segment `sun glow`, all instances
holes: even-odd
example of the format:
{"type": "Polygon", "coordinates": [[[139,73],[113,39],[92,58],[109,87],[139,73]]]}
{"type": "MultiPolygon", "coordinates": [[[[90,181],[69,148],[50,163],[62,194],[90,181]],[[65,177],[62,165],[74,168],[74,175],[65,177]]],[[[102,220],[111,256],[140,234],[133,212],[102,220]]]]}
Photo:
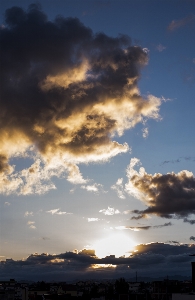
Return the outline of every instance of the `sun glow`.
{"type": "Polygon", "coordinates": [[[102,258],[103,258],[110,255],[115,255],[115,257],[118,257],[123,256],[128,257],[133,251],[136,244],[133,240],[129,238],[126,234],[122,233],[114,233],[108,237],[101,240],[97,241],[94,245],[95,252],[97,257],[102,258]]]}
{"type": "Polygon", "coordinates": [[[95,264],[91,266],[92,269],[96,269],[111,268],[116,268],[117,265],[107,264],[95,264]]]}

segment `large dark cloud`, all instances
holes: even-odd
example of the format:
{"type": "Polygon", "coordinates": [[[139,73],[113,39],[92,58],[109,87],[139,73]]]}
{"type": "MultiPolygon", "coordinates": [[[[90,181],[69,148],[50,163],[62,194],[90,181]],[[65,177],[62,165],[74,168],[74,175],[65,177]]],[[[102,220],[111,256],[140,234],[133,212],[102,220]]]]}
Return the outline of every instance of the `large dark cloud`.
{"type": "Polygon", "coordinates": [[[119,144],[111,138],[116,134],[122,135],[124,130],[134,126],[145,118],[158,118],[160,99],[150,95],[147,100],[141,97],[137,84],[140,74],[140,68],[146,64],[148,60],[146,52],[140,47],[132,45],[129,37],[122,34],[115,38],[100,33],[94,34],[91,29],[85,26],[76,18],[64,18],[58,15],[54,21],[50,21],[38,5],[32,4],[27,11],[17,7],[8,8],[5,13],[5,25],[0,27],[0,47],[1,63],[0,80],[1,84],[0,107],[0,135],[1,145],[0,170],[3,170],[7,160],[14,156],[26,153],[29,149],[39,154],[46,164],[57,158],[61,161],[61,165],[65,165],[67,161],[75,163],[101,160],[105,160],[117,154],[128,150],[128,144],[119,144]]]}
{"type": "MultiPolygon", "coordinates": [[[[195,179],[192,173],[186,170],[182,171],[177,174],[173,173],[163,174],[147,174],[143,168],[140,169],[139,173],[133,169],[134,165],[140,161],[136,159],[132,159],[129,167],[127,171],[129,181],[126,185],[126,190],[131,194],[135,196],[144,202],[148,207],[144,210],[133,210],[134,213],[138,214],[137,219],[145,217],[148,214],[153,214],[157,215],[161,217],[170,218],[176,217],[177,218],[183,218],[191,214],[195,214],[195,179]]],[[[184,221],[193,224],[193,220],[184,219],[184,221]]]]}
{"type": "Polygon", "coordinates": [[[154,276],[181,275],[181,269],[183,276],[191,276],[191,262],[194,258],[189,254],[194,254],[195,250],[195,245],[191,244],[192,245],[173,245],[161,243],[151,243],[149,244],[140,244],[135,247],[136,252],[125,258],[123,257],[119,258],[107,257],[100,259],[96,257],[82,254],[82,253],[77,254],[72,252],[51,255],[46,253],[40,254],[32,254],[25,260],[8,260],[0,264],[0,279],[8,279],[11,277],[17,279],[36,280],[71,280],[76,279],[80,280],[86,278],[116,278],[122,276],[129,277],[134,275],[136,270],[140,276],[154,276]]]}

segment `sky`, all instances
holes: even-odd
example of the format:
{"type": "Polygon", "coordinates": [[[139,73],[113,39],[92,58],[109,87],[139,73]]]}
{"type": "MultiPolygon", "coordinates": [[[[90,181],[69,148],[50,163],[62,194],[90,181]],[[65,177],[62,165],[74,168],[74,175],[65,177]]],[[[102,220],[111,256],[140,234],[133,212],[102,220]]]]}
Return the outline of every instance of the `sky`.
{"type": "Polygon", "coordinates": [[[86,278],[104,278],[133,277],[136,271],[145,276],[176,275],[191,276],[191,254],[195,254],[195,145],[194,141],[195,79],[195,2],[188,0],[177,1],[143,0],[136,1],[112,0],[89,0],[79,1],[41,0],[37,3],[27,0],[1,0],[0,26],[1,60],[0,80],[1,84],[0,103],[0,258],[0,279],[59,280],[86,278]],[[90,253],[90,249],[95,250],[95,255],[90,253]]]}

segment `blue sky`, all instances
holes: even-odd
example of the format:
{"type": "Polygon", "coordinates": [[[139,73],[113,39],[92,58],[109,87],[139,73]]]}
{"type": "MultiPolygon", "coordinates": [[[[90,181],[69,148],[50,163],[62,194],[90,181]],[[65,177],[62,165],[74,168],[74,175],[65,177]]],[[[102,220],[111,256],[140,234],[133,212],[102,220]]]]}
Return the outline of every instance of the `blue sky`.
{"type": "MultiPolygon", "coordinates": [[[[2,13],[0,17],[3,67],[1,73],[2,88],[1,99],[0,190],[1,194],[0,211],[0,260],[11,258],[19,264],[33,253],[46,253],[58,255],[75,249],[94,248],[101,258],[111,254],[136,257],[139,261],[140,250],[133,252],[135,245],[151,245],[151,253],[155,254],[155,243],[161,243],[161,255],[165,258],[164,272],[180,272],[172,263],[168,269],[167,249],[171,249],[169,254],[186,263],[184,267],[186,276],[190,275],[190,251],[194,252],[195,177],[194,111],[195,79],[195,5],[194,1],[65,1],[39,1],[40,5],[28,8],[32,1],[4,1],[0,2],[2,13]],[[61,15],[61,21],[54,21],[57,15],[61,15]],[[50,21],[53,31],[46,26],[50,21]],[[62,32],[61,40],[56,36],[62,32]],[[44,22],[44,14],[49,17],[44,22]]],[[[117,273],[129,275],[131,271],[126,269],[128,262],[117,273]]],[[[83,267],[87,274],[94,270],[90,264],[83,267]]],[[[4,266],[8,279],[11,269],[5,262],[4,266]]],[[[72,276],[78,276],[77,271],[73,267],[72,276]]],[[[109,273],[109,269],[103,268],[102,272],[109,273]]],[[[32,266],[36,269],[36,263],[32,260],[32,266]]],[[[57,262],[54,267],[59,272],[57,262]]],[[[16,277],[23,276],[17,272],[16,277]]]]}

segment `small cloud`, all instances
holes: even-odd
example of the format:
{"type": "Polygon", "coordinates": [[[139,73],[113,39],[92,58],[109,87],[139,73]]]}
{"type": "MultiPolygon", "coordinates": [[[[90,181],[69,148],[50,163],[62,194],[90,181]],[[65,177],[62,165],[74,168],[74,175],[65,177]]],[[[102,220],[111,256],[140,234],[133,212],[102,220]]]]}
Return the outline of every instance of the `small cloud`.
{"type": "Polygon", "coordinates": [[[47,211],[47,213],[51,213],[52,215],[57,213],[59,211],[59,207],[58,209],[54,209],[49,211],[47,211]]]}
{"type": "Polygon", "coordinates": [[[185,156],[187,157],[180,157],[176,159],[168,160],[163,161],[161,164],[162,165],[166,164],[171,163],[171,164],[180,163],[182,160],[195,162],[195,157],[185,156]]]}
{"type": "Polygon", "coordinates": [[[194,21],[195,20],[195,16],[194,14],[190,14],[192,15],[189,15],[182,19],[178,20],[173,20],[169,25],[167,28],[169,31],[173,31],[176,30],[181,27],[185,26],[185,25],[190,23],[194,21]]]}
{"type": "Polygon", "coordinates": [[[58,209],[49,210],[51,211],[46,211],[46,212],[51,214],[54,215],[54,214],[61,215],[71,214],[73,213],[69,213],[60,211],[60,208],[56,208],[58,209]]]}
{"type": "Polygon", "coordinates": [[[147,138],[149,133],[148,130],[148,128],[143,128],[142,130],[142,134],[144,138],[147,138]]]}
{"type": "Polygon", "coordinates": [[[125,210],[124,212],[123,210],[123,214],[129,214],[133,211],[129,210],[125,210]]]}
{"type": "Polygon", "coordinates": [[[30,225],[29,228],[34,229],[36,229],[36,226],[32,225],[30,225]]]}
{"type": "Polygon", "coordinates": [[[5,202],[4,205],[8,206],[12,205],[8,202],[5,202]]]}
{"type": "Polygon", "coordinates": [[[142,50],[147,54],[148,54],[150,50],[147,48],[143,48],[142,50]]]}
{"type": "Polygon", "coordinates": [[[27,225],[29,225],[29,228],[32,229],[36,229],[36,226],[34,224],[36,223],[33,221],[29,221],[28,220],[27,225]]]}
{"type": "Polygon", "coordinates": [[[110,207],[107,208],[109,209],[103,209],[98,212],[102,213],[106,215],[109,215],[120,214],[120,212],[117,208],[116,211],[114,208],[110,207]]]}
{"type": "Polygon", "coordinates": [[[25,217],[32,216],[33,216],[33,212],[26,211],[24,215],[25,217]]]}
{"type": "Polygon", "coordinates": [[[160,44],[156,46],[156,49],[160,52],[161,52],[167,48],[161,44],[160,44]]]}
{"type": "Polygon", "coordinates": [[[191,240],[195,241],[195,236],[191,236],[190,239],[191,240]]]}
{"type": "Polygon", "coordinates": [[[28,221],[27,224],[30,225],[34,224],[36,222],[32,221],[28,221]]]}
{"type": "Polygon", "coordinates": [[[172,101],[174,99],[168,98],[163,97],[165,96],[161,96],[161,101],[167,102],[168,101],[172,101]]]}
{"type": "Polygon", "coordinates": [[[87,218],[88,222],[92,222],[99,221],[101,219],[95,218],[87,218]]]}
{"type": "Polygon", "coordinates": [[[126,198],[124,194],[123,179],[124,178],[119,178],[116,183],[115,185],[111,186],[112,189],[117,191],[117,194],[120,199],[124,199],[126,198]]]}
{"type": "Polygon", "coordinates": [[[102,189],[102,185],[100,184],[94,183],[96,184],[91,185],[81,186],[81,188],[86,190],[90,192],[98,192],[101,187],[102,189]]]}

